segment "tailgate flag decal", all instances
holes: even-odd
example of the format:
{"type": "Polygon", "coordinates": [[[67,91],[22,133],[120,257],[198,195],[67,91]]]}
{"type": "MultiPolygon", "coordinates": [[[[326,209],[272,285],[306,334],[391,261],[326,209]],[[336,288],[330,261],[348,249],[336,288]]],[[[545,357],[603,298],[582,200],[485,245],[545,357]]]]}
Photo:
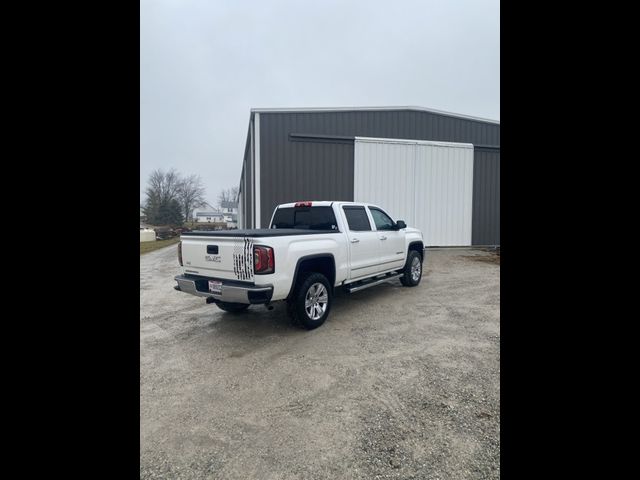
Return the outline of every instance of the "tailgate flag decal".
{"type": "Polygon", "coordinates": [[[233,265],[235,275],[238,280],[250,280],[253,276],[253,241],[245,237],[242,241],[238,240],[234,242],[233,265]]]}

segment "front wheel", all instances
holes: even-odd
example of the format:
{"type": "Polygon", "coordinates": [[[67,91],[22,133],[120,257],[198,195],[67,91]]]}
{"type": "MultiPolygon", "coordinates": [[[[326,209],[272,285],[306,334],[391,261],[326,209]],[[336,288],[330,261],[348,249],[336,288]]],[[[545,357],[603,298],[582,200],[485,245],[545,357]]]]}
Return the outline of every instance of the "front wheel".
{"type": "Polygon", "coordinates": [[[400,279],[401,283],[405,286],[410,287],[417,286],[420,282],[422,274],[422,258],[420,254],[412,249],[409,254],[407,261],[404,268],[404,275],[400,279]]]}
{"type": "Polygon", "coordinates": [[[304,328],[309,330],[314,329],[322,325],[328,316],[330,311],[332,300],[332,292],[327,278],[323,274],[311,272],[302,277],[290,301],[290,312],[294,321],[304,328]]]}
{"type": "Polygon", "coordinates": [[[232,313],[237,313],[241,312],[245,310],[249,307],[249,304],[234,303],[226,302],[216,302],[216,304],[221,310],[232,313]]]}

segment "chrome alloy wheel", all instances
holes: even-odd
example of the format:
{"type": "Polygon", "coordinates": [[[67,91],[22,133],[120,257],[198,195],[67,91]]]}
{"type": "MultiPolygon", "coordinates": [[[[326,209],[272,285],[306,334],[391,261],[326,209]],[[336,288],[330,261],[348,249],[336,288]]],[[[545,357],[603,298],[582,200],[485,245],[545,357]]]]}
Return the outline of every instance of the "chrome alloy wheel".
{"type": "Polygon", "coordinates": [[[328,302],[328,293],[325,287],[322,283],[314,283],[309,288],[305,297],[305,310],[308,317],[314,321],[320,319],[324,314],[327,308],[328,302]]]}
{"type": "Polygon", "coordinates": [[[411,277],[414,282],[418,281],[421,275],[421,267],[420,260],[417,256],[413,258],[411,265],[411,277]]]}

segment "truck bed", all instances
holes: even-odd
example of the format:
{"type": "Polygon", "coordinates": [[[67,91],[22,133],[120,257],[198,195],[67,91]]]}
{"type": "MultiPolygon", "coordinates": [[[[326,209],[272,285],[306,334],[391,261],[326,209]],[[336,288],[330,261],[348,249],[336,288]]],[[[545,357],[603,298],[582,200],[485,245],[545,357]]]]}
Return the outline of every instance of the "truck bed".
{"type": "MultiPolygon", "coordinates": [[[[306,229],[251,229],[200,231],[185,232],[181,234],[181,248],[185,274],[205,276],[221,280],[254,281],[254,244],[267,243],[274,246],[276,252],[278,243],[288,245],[305,241],[324,238],[328,240],[343,235],[337,230],[314,230],[306,229]]],[[[286,251],[280,251],[276,255],[281,262],[280,266],[285,267],[286,251]]]]}
{"type": "Polygon", "coordinates": [[[339,230],[323,230],[301,229],[240,229],[238,230],[229,230],[195,231],[185,232],[181,234],[182,237],[195,236],[226,237],[240,238],[245,237],[273,237],[284,236],[307,235],[338,233],[340,233],[339,230]]]}

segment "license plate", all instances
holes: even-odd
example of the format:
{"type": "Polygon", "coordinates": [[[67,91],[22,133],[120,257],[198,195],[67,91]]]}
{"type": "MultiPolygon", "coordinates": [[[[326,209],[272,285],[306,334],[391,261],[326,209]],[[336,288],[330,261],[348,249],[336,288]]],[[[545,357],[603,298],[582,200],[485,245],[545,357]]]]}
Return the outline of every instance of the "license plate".
{"type": "Polygon", "coordinates": [[[209,290],[210,292],[218,294],[221,294],[222,281],[209,280],[208,282],[209,290]]]}

